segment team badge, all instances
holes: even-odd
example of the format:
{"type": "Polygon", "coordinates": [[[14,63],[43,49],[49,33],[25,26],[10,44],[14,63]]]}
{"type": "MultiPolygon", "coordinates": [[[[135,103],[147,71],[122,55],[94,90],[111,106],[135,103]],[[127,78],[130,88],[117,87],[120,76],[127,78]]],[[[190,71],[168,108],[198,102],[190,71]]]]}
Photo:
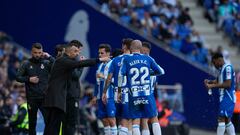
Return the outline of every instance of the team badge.
{"type": "Polygon", "coordinates": [[[33,67],[34,66],[30,65],[30,69],[33,69],[33,67]]]}
{"type": "Polygon", "coordinates": [[[104,70],[107,71],[108,69],[107,65],[104,70]]]}
{"type": "Polygon", "coordinates": [[[41,65],[41,69],[44,69],[44,65],[42,63],[41,65]]]}
{"type": "Polygon", "coordinates": [[[75,102],[75,107],[78,108],[78,102],[75,102]]]}

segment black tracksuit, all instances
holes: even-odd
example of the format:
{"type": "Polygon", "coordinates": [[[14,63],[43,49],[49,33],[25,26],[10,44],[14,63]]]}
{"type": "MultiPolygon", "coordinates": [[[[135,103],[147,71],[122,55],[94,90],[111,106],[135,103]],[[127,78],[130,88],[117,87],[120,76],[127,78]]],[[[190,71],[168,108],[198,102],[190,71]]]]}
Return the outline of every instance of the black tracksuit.
{"type": "Polygon", "coordinates": [[[79,68],[83,67],[92,66],[96,64],[96,63],[100,61],[97,59],[93,59],[83,60],[79,62],[75,60],[70,58],[65,54],[63,56],[58,58],[53,65],[50,78],[49,79],[48,88],[46,92],[45,102],[44,103],[47,110],[47,122],[44,131],[44,135],[59,135],[60,127],[61,123],[65,118],[65,114],[67,105],[66,104],[67,96],[67,92],[69,88],[69,85],[71,85],[72,73],[73,72],[75,68],[79,68]]]}
{"type": "Polygon", "coordinates": [[[66,112],[65,119],[63,123],[63,135],[74,135],[74,134],[76,130],[76,125],[78,124],[79,118],[79,109],[80,91],[80,86],[79,79],[82,73],[83,68],[76,68],[72,73],[72,77],[70,81],[68,82],[70,83],[68,86],[66,105],[66,112]]]}
{"type": "Polygon", "coordinates": [[[20,82],[25,83],[27,101],[28,105],[29,121],[29,135],[36,135],[36,129],[37,113],[38,109],[40,110],[43,116],[45,122],[45,116],[46,114],[44,109],[43,108],[43,103],[45,95],[44,92],[46,90],[48,83],[49,74],[51,69],[52,62],[54,61],[54,58],[50,57],[49,60],[45,59],[39,59],[31,58],[23,62],[18,70],[16,77],[16,80],[20,82]],[[29,78],[35,76],[39,77],[39,82],[36,84],[29,82],[29,78]]]}

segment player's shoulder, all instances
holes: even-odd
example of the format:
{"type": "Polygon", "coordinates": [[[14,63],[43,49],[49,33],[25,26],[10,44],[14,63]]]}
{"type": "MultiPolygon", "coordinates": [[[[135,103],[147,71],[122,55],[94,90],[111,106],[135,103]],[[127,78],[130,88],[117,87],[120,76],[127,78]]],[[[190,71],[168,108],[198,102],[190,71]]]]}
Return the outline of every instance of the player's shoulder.
{"type": "Polygon", "coordinates": [[[123,58],[128,57],[133,55],[131,54],[123,54],[119,56],[123,58]]]}
{"type": "Polygon", "coordinates": [[[113,58],[112,61],[116,61],[122,58],[123,55],[119,55],[119,56],[113,58]]]}
{"type": "Polygon", "coordinates": [[[23,61],[22,64],[22,65],[26,65],[30,64],[30,60],[28,59],[27,59],[23,61]]]}
{"type": "Polygon", "coordinates": [[[112,60],[108,61],[106,65],[111,65],[114,59],[110,59],[112,60]]]}
{"type": "MultiPolygon", "coordinates": [[[[34,64],[35,66],[33,58],[30,58],[28,59],[23,60],[21,64],[23,65],[21,66],[28,66],[34,64]]],[[[41,64],[42,64],[41,60],[40,63],[41,64]]]]}
{"type": "Polygon", "coordinates": [[[119,55],[119,56],[113,58],[111,61],[112,64],[118,63],[120,60],[121,62],[122,56],[119,55]]]}
{"type": "Polygon", "coordinates": [[[121,60],[125,61],[129,59],[132,55],[133,54],[123,54],[121,58],[121,60]]]}
{"type": "Polygon", "coordinates": [[[151,56],[149,55],[138,53],[134,53],[137,55],[141,57],[151,58],[151,56]]]}
{"type": "Polygon", "coordinates": [[[111,60],[113,61],[116,61],[122,58],[123,56],[124,55],[120,55],[115,57],[111,60]]]}
{"type": "Polygon", "coordinates": [[[41,62],[44,64],[49,64],[51,62],[47,59],[43,59],[41,62]]]}
{"type": "Polygon", "coordinates": [[[233,68],[232,64],[224,64],[223,66],[223,70],[233,70],[233,68]]]}
{"type": "Polygon", "coordinates": [[[150,61],[155,61],[155,59],[149,55],[147,55],[143,54],[143,56],[144,58],[149,60],[150,61]]]}
{"type": "Polygon", "coordinates": [[[103,63],[99,63],[98,66],[98,68],[100,68],[105,64],[103,63]]]}

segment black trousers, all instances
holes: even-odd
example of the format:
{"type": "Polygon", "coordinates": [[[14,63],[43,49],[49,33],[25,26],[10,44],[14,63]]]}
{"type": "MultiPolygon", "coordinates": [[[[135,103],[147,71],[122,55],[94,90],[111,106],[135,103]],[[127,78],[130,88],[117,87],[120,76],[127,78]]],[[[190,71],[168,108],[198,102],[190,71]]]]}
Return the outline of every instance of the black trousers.
{"type": "Polygon", "coordinates": [[[238,113],[233,113],[232,120],[232,122],[234,125],[236,133],[239,133],[240,131],[240,123],[239,125],[240,121],[240,114],[238,113]]]}
{"type": "Polygon", "coordinates": [[[10,135],[29,135],[29,131],[25,129],[13,128],[12,134],[10,135]]]}
{"type": "Polygon", "coordinates": [[[63,122],[65,115],[64,111],[60,109],[53,107],[50,107],[46,108],[47,113],[46,122],[46,123],[44,131],[44,135],[59,135],[61,123],[63,122]]]}
{"type": "Polygon", "coordinates": [[[29,135],[36,135],[36,129],[37,115],[38,109],[40,110],[43,116],[45,124],[46,122],[46,111],[44,107],[43,109],[43,103],[44,99],[27,99],[28,107],[29,123],[29,135]]]}
{"type": "Polygon", "coordinates": [[[79,98],[67,98],[66,107],[66,113],[65,118],[63,122],[63,135],[74,135],[76,131],[76,125],[79,124],[79,98]]]}

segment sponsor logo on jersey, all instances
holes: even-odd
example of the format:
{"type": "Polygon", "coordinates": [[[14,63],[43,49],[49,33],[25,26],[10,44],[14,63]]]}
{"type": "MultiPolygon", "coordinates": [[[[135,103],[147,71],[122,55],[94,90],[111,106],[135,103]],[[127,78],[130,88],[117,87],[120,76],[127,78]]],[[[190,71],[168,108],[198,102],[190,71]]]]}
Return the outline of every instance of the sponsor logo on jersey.
{"type": "Polygon", "coordinates": [[[139,100],[135,100],[134,103],[133,101],[134,105],[145,104],[149,104],[149,101],[145,99],[137,99],[139,100]]]}

